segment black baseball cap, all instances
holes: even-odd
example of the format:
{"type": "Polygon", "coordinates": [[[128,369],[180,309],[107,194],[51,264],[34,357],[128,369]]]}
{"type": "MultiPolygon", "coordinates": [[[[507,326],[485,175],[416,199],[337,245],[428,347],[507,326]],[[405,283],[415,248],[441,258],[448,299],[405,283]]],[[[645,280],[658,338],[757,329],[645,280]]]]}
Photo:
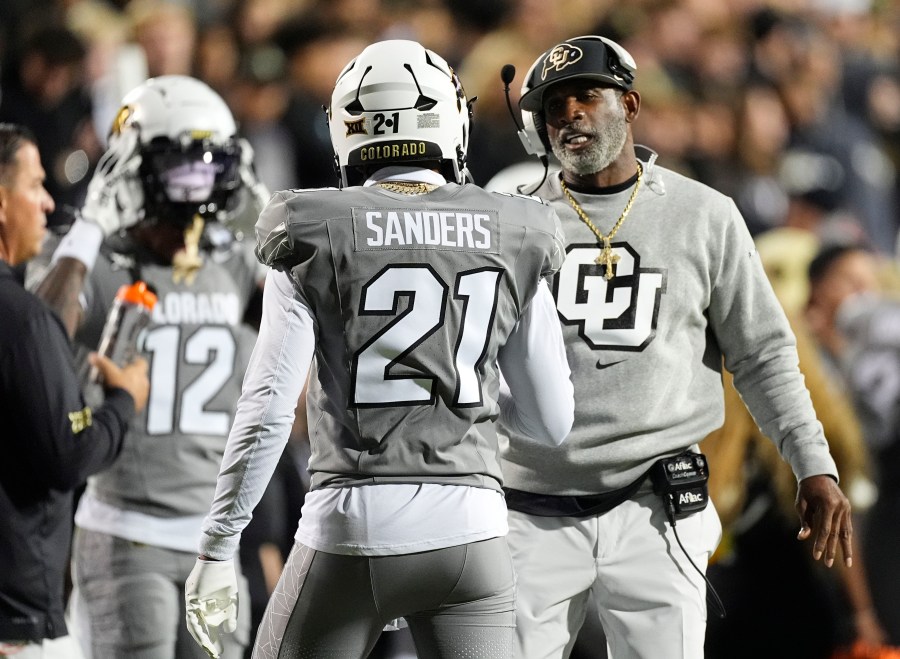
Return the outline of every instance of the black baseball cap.
{"type": "Polygon", "coordinates": [[[533,64],[526,77],[519,103],[520,109],[537,113],[542,111],[544,93],[552,84],[569,79],[588,79],[595,80],[606,85],[626,90],[632,89],[636,67],[633,57],[620,45],[605,37],[588,35],[574,38],[561,42],[542,54],[533,64]]]}

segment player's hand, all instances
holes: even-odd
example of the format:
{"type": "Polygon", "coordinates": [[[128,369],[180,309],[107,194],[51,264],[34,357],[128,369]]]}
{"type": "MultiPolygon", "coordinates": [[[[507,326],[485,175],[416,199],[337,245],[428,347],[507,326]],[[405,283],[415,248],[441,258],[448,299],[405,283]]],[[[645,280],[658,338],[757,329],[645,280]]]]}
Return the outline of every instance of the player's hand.
{"type": "Polygon", "coordinates": [[[261,210],[265,207],[271,195],[266,185],[262,183],[257,175],[254,164],[254,151],[252,146],[248,140],[243,137],[238,140],[241,151],[241,155],[239,169],[239,174],[242,185],[246,187],[249,193],[250,201],[256,209],[254,215],[258,215],[261,210]]]}
{"type": "Polygon", "coordinates": [[[798,535],[799,541],[813,537],[813,559],[818,560],[824,557],[824,562],[827,567],[831,567],[837,554],[838,543],[840,545],[845,563],[849,568],[852,564],[852,529],[850,504],[846,497],[832,478],[826,475],[818,475],[806,478],[800,481],[796,505],[801,521],[801,529],[798,535]]]}
{"type": "Polygon", "coordinates": [[[125,389],[134,399],[135,412],[140,413],[145,407],[149,394],[148,362],[142,357],[135,358],[132,362],[121,368],[110,359],[97,353],[90,353],[89,359],[90,364],[99,371],[100,378],[105,387],[125,389]]]}
{"type": "Polygon", "coordinates": [[[196,563],[185,584],[186,621],[189,632],[196,641],[210,656],[216,659],[222,654],[220,636],[222,632],[230,633],[236,630],[237,623],[238,587],[233,560],[217,561],[198,558],[196,563]]]}
{"type": "Polygon", "coordinates": [[[100,159],[88,187],[85,202],[81,210],[81,217],[87,221],[99,226],[105,236],[109,236],[138,222],[141,217],[144,200],[143,190],[138,173],[142,158],[137,151],[138,141],[137,131],[129,130],[111,137],[109,147],[100,159]]]}

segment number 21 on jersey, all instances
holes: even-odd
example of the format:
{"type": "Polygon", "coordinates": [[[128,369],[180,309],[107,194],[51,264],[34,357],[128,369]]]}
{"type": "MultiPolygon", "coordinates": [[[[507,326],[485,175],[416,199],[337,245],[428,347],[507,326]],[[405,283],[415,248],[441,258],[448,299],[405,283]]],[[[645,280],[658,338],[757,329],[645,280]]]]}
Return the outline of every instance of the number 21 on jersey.
{"type": "Polygon", "coordinates": [[[496,313],[500,280],[503,270],[495,268],[481,268],[457,273],[452,297],[449,301],[449,286],[430,265],[396,264],[384,268],[364,286],[361,295],[359,315],[393,316],[386,325],[362,345],[352,358],[351,404],[356,407],[372,407],[431,404],[435,399],[436,374],[423,372],[412,374],[402,372],[404,359],[423,344],[428,337],[439,331],[454,331],[449,327],[445,328],[448,303],[461,306],[454,353],[452,357],[455,376],[453,405],[457,407],[475,407],[483,404],[482,383],[478,371],[486,355],[496,313]],[[400,297],[408,297],[408,305],[400,311],[400,297]]]}

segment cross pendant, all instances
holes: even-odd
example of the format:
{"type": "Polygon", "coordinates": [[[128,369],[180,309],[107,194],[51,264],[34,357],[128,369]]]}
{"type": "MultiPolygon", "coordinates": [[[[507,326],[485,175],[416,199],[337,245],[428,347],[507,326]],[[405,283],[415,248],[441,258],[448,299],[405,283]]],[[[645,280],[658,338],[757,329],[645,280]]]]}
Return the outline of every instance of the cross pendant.
{"type": "Polygon", "coordinates": [[[613,265],[617,263],[620,259],[618,255],[613,253],[609,241],[606,240],[600,254],[598,256],[595,260],[595,264],[605,266],[604,278],[610,281],[613,277],[613,265]]]}

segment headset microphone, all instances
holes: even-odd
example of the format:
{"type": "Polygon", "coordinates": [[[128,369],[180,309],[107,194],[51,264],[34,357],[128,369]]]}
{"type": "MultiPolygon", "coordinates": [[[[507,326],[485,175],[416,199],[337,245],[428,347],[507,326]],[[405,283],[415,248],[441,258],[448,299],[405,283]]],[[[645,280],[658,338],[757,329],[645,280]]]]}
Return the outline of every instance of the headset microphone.
{"type": "Polygon", "coordinates": [[[510,98],[509,87],[515,76],[516,70],[514,65],[510,64],[505,64],[501,69],[500,77],[504,85],[504,90],[507,106],[517,130],[518,135],[526,152],[531,155],[537,155],[544,168],[544,175],[541,181],[532,191],[532,193],[542,185],[546,179],[549,169],[549,160],[546,154],[539,155],[513,109],[510,98]]]}
{"type": "Polygon", "coordinates": [[[505,64],[501,70],[501,79],[505,84],[508,91],[509,84],[514,80],[516,70],[514,65],[510,64],[505,64]]]}
{"type": "Polygon", "coordinates": [[[512,82],[515,76],[516,70],[514,65],[510,64],[506,64],[502,67],[500,76],[504,86],[504,90],[507,106],[517,130],[517,133],[527,153],[532,155],[536,155],[536,151],[531,142],[517,116],[512,106],[509,91],[509,86],[512,82]]]}

